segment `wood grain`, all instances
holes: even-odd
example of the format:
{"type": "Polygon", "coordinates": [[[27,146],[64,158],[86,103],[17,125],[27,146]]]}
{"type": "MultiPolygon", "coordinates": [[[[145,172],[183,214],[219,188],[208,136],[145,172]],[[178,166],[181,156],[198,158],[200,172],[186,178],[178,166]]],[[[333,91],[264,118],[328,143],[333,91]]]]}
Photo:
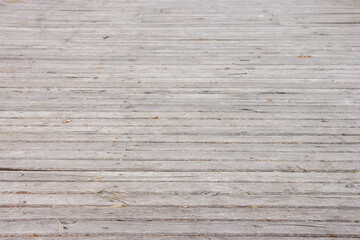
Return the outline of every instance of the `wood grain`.
{"type": "Polygon", "coordinates": [[[209,0],[155,0],[108,1],[68,0],[0,0],[0,239],[18,240],[27,239],[181,240],[185,239],[224,240],[356,239],[360,237],[360,81],[360,3],[355,0],[312,1],[308,0],[209,0]]]}

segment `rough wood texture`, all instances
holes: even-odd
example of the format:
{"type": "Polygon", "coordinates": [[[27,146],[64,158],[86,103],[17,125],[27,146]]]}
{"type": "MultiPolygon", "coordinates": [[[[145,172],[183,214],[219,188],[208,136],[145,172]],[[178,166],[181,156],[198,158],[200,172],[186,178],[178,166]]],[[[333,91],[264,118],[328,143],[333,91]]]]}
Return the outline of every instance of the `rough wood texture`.
{"type": "Polygon", "coordinates": [[[311,1],[307,0],[102,0],[0,0],[0,239],[16,240],[31,239],[176,240],[195,239],[214,240],[264,240],[347,239],[360,238],[360,67],[360,2],[356,0],[311,1]]]}

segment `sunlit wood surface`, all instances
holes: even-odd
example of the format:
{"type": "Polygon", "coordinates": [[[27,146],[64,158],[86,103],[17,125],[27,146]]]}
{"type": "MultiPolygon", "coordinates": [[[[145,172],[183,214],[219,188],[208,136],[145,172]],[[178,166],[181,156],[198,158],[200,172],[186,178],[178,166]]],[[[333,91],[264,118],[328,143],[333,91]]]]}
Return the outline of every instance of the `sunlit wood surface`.
{"type": "Polygon", "coordinates": [[[39,0],[0,0],[0,240],[46,239],[83,240],[185,240],[189,239],[210,240],[261,240],[352,239],[360,236],[360,1],[354,0],[39,0]]]}

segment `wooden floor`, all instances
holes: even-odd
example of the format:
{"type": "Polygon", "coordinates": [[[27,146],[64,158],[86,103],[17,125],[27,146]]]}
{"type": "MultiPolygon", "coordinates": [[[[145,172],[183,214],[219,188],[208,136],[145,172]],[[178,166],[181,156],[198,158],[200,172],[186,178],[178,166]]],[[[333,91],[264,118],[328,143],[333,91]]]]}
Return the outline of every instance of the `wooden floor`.
{"type": "Polygon", "coordinates": [[[308,239],[360,239],[360,0],[77,0],[0,0],[0,239],[131,240],[176,240],[197,239],[201,240],[308,239]]]}

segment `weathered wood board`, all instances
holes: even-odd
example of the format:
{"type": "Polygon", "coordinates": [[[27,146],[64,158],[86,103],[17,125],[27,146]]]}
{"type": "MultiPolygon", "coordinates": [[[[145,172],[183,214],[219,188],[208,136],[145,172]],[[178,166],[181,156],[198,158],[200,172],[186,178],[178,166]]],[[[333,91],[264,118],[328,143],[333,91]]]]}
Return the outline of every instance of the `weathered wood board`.
{"type": "Polygon", "coordinates": [[[201,239],[208,240],[262,240],[349,239],[360,238],[360,2],[356,0],[311,1],[307,0],[102,0],[0,0],[0,240],[40,239],[167,240],[201,239]]]}

